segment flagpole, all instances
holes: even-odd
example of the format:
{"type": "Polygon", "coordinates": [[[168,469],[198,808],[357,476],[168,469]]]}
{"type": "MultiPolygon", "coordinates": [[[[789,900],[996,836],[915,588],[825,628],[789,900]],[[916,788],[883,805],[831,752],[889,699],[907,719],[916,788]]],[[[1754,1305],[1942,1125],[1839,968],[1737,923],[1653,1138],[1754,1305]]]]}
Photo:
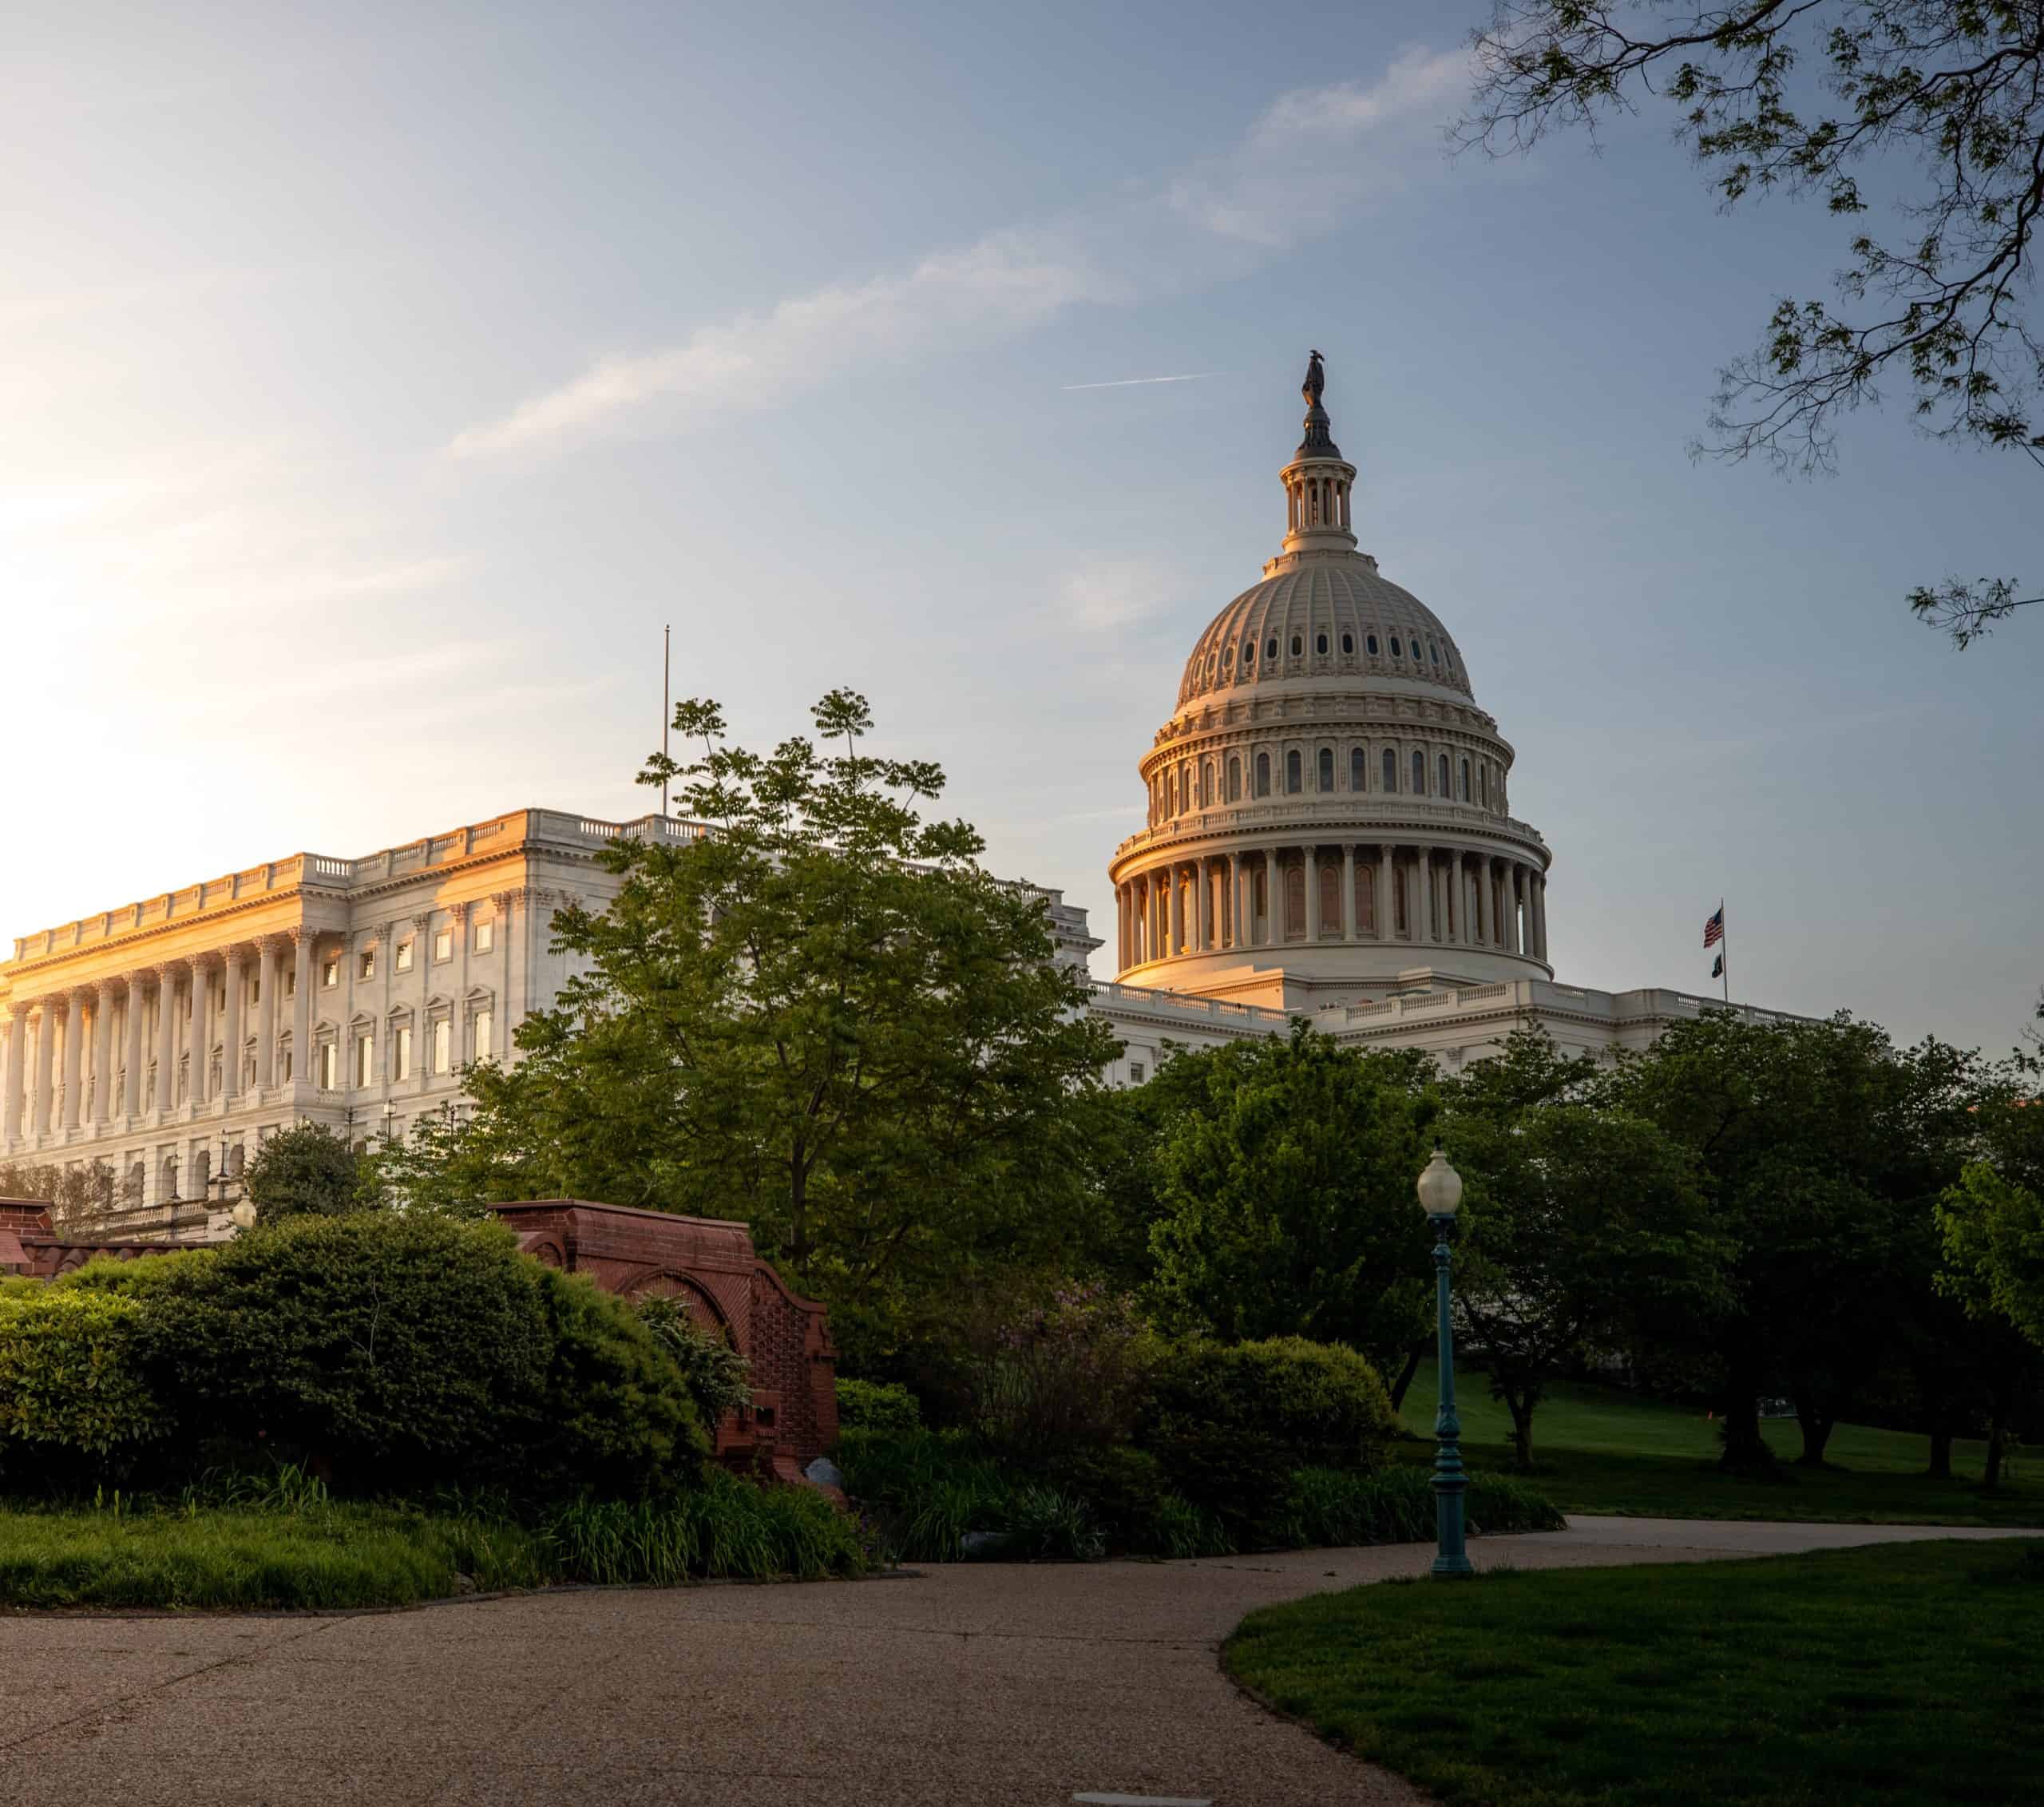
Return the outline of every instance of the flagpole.
{"type": "MultiPolygon", "coordinates": [[[[1721,976],[1723,981],[1723,995],[1725,1001],[1729,1007],[1729,933],[1727,929],[1721,925],[1719,943],[1721,976]]],[[[1725,902],[1721,898],[1719,915],[1721,925],[1724,917],[1725,902]]]]}

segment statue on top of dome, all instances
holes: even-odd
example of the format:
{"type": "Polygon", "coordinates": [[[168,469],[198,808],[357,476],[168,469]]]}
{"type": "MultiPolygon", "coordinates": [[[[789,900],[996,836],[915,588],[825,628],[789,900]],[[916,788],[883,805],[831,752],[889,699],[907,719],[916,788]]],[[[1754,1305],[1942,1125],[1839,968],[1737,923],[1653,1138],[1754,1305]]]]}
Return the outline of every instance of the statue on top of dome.
{"type": "Polygon", "coordinates": [[[1318,407],[1324,392],[1325,382],[1322,355],[1317,349],[1309,351],[1309,363],[1301,390],[1302,395],[1310,407],[1318,407]]]}

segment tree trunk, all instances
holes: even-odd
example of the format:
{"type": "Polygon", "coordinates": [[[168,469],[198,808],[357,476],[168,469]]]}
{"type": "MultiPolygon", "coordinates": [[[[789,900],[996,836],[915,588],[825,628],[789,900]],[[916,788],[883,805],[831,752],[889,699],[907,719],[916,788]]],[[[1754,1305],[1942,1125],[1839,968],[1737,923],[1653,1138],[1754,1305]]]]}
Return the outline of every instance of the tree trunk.
{"type": "Polygon", "coordinates": [[[1823,1467],[1824,1450],[1836,1422],[1835,1417],[1825,1412],[1812,1396],[1799,1391],[1795,1397],[1798,1421],[1802,1436],[1802,1449],[1797,1458],[1798,1466],[1823,1467]]]}
{"type": "Polygon", "coordinates": [[[1530,1401],[1522,1405],[1519,1398],[1507,1394],[1505,1400],[1512,1418],[1516,1467],[1522,1471],[1530,1471],[1533,1466],[1531,1433],[1534,1408],[1530,1401]]]}
{"type": "Polygon", "coordinates": [[[1725,1395],[1724,1447],[1719,1465],[1723,1472],[1741,1474],[1773,1473],[1777,1467],[1772,1452],[1760,1435],[1757,1404],[1760,1378],[1752,1362],[1736,1358],[1727,1362],[1728,1377],[1725,1395]]]}
{"type": "Polygon", "coordinates": [[[1930,1460],[1927,1472],[1929,1477],[1948,1480],[1952,1480],[1951,1455],[1954,1433],[1949,1427],[1940,1425],[1933,1428],[1930,1434],[1930,1460]]]}
{"type": "Polygon", "coordinates": [[[1427,1349],[1432,1345],[1428,1343],[1416,1343],[1408,1349],[1402,1368],[1390,1389],[1390,1402],[1395,1413],[1401,1409],[1404,1398],[1427,1349]]]}

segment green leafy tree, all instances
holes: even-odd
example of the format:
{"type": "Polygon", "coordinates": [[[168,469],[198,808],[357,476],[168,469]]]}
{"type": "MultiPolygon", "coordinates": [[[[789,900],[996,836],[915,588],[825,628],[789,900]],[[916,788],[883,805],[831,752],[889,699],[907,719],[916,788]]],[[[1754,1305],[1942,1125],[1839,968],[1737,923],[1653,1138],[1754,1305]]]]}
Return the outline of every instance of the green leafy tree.
{"type": "Polygon", "coordinates": [[[361,1160],[344,1136],[320,1124],[301,1123],[265,1139],[244,1167],[241,1179],[244,1190],[266,1224],[300,1216],[336,1215],[355,1211],[374,1200],[362,1194],[361,1160]]]}
{"type": "Polygon", "coordinates": [[[1586,1353],[1626,1344],[1647,1327],[1698,1320],[1721,1304],[1725,1250],[1710,1229],[1689,1151],[1645,1119],[1594,1102],[1592,1061],[1563,1060],[1538,1032],[1517,1032],[1500,1058],[1472,1067],[1451,1091],[1445,1140],[1468,1187],[1456,1228],[1455,1304],[1466,1333],[1484,1360],[1491,1393],[1511,1412],[1518,1466],[1531,1468],[1533,1415],[1551,1381],[1586,1353]]]}
{"type": "Polygon", "coordinates": [[[1428,1237],[1413,1187],[1428,1155],[1427,1130],[1436,1108],[1428,1057],[1414,1050],[1383,1053],[1344,1049],[1301,1021],[1289,1039],[1270,1038],[1176,1056],[1166,1068],[1190,1104],[1155,1145],[1155,1186],[1163,1211],[1151,1227],[1156,1294],[1168,1318],[1228,1341],[1295,1336],[1348,1345],[1406,1384],[1429,1322],[1432,1292],[1428,1237]]]}
{"type": "Polygon", "coordinates": [[[1699,1325],[1670,1324],[1668,1334],[1694,1337],[1721,1373],[1727,1468],[1768,1469],[1774,1460],[1760,1435],[1757,1401],[1763,1390],[1785,1385],[1796,1399],[1807,1464],[1821,1463],[1827,1440],[1860,1377],[1875,1366],[1910,1309],[1907,1251],[1912,1233],[1959,1167],[1979,1078],[1975,1058],[1933,1041],[1899,1051],[1880,1029],[1842,1016],[1820,1023],[1757,1023],[1720,1010],[1670,1028],[1650,1052],[1624,1060],[1610,1084],[1613,1103],[1654,1123],[1691,1151],[1713,1227],[1728,1250],[1725,1304],[1699,1325]]]}
{"type": "MultiPolygon", "coordinates": [[[[2017,451],[2044,470],[2044,336],[2033,315],[2037,235],[2044,218],[2044,30],[2034,0],[1499,0],[1491,23],[1473,38],[1480,72],[1472,113],[1457,128],[1460,141],[1500,154],[1527,149],[1556,129],[1586,128],[1650,98],[1678,109],[1678,128],[1727,208],[1769,192],[1816,200],[1851,227],[1840,300],[1781,299],[1756,350],[1724,369],[1704,449],[1734,461],[1759,453],[1789,470],[1832,466],[1838,422],[1894,376],[1908,384],[1917,421],[1942,440],[2017,451]],[[1878,208],[1892,220],[1891,230],[1868,223],[1878,208]]],[[[1918,616],[1963,647],[2040,596],[1998,575],[1917,586],[1907,600],[1918,616]]]]}
{"type": "Polygon", "coordinates": [[[839,690],[813,711],[820,741],[791,737],[765,754],[731,745],[715,703],[683,702],[673,725],[701,754],[687,765],[653,759],[641,782],[675,788],[681,807],[710,826],[703,839],[618,842],[604,855],[620,890],[601,913],[572,905],[553,917],[554,945],[573,957],[580,975],[517,1031],[520,1064],[469,1069],[469,1119],[415,1135],[378,1173],[399,1202],[456,1207],[516,1195],[571,1194],[628,1205],[746,1219],[761,1252],[829,1303],[851,1365],[883,1361],[923,1318],[969,1293],[987,1270],[1044,1260],[1077,1242],[1087,1202],[1082,1108],[1116,1044],[1088,1012],[1085,976],[1056,960],[1041,898],[989,877],[977,863],[982,841],[964,822],[924,820],[919,807],[942,791],[939,767],[863,752],[873,723],[863,699],[839,690]]]}

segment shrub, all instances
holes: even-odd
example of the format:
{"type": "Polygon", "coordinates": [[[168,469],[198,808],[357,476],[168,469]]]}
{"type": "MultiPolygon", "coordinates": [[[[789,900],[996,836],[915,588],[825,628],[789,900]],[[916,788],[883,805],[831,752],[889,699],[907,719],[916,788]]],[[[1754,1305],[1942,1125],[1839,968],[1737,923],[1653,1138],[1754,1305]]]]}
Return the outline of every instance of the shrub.
{"type": "Polygon", "coordinates": [[[679,1303],[671,1298],[654,1298],[639,1301],[635,1309],[639,1319],[681,1371],[703,1428],[712,1434],[725,1417],[750,1400],[750,1363],[720,1335],[698,1327],[679,1303]]]}
{"type": "Polygon", "coordinates": [[[992,1448],[1024,1467],[1040,1469],[1056,1455],[1082,1448],[1107,1448],[1126,1439],[1134,1425],[1159,1344],[1127,1298],[1111,1296],[1096,1286],[1061,1288],[1048,1305],[984,1329],[976,1338],[970,1377],[972,1422],[992,1448]]]}
{"type": "Polygon", "coordinates": [[[0,1452],[10,1444],[32,1443],[45,1446],[41,1468],[53,1450],[76,1460],[61,1460],[60,1468],[83,1469],[86,1460],[128,1453],[162,1433],[167,1424],[136,1356],[135,1333],[142,1313],[133,1302],[108,1294],[38,1288],[32,1294],[11,1292],[0,1298],[0,1452]]]}
{"type": "Polygon", "coordinates": [[[840,1431],[905,1432],[916,1430],[921,1427],[921,1410],[915,1396],[905,1386],[896,1382],[878,1382],[840,1377],[834,1385],[840,1431]]]}
{"type": "Polygon", "coordinates": [[[81,1269],[65,1289],[76,1297],[110,1293],[137,1307],[133,1344],[161,1399],[175,1403],[192,1448],[207,1433],[334,1465],[343,1484],[384,1490],[493,1481],[533,1492],[590,1486],[636,1493],[691,1471],[705,1444],[682,1372],[624,1304],[520,1254],[505,1229],[421,1214],[297,1217],[208,1250],[81,1269]]]}
{"type": "Polygon", "coordinates": [[[360,1209],[361,1161],[345,1137],[321,1125],[307,1123],[286,1129],[264,1139],[243,1170],[242,1183],[249,1199],[256,1204],[266,1226],[303,1215],[339,1215],[360,1209]]]}
{"type": "Polygon", "coordinates": [[[1365,1472],[1379,1465],[1398,1428],[1388,1396],[1373,1367],[1346,1347],[1289,1337],[1228,1345],[1198,1340],[1179,1345],[1159,1365],[1139,1435],[1158,1456],[1173,1484],[1194,1503],[1216,1512],[1233,1536],[1249,1537],[1283,1504],[1293,1471],[1306,1467],[1365,1472]]]}
{"type": "MultiPolygon", "coordinates": [[[[529,1440],[517,1453],[520,1485],[547,1493],[589,1488],[608,1496],[637,1496],[696,1479],[709,1444],[684,1376],[662,1343],[624,1302],[600,1290],[591,1280],[518,1258],[536,1284],[551,1349],[537,1413],[521,1412],[529,1440]]],[[[458,1225],[461,1234],[492,1232],[494,1225],[458,1225]]]]}

